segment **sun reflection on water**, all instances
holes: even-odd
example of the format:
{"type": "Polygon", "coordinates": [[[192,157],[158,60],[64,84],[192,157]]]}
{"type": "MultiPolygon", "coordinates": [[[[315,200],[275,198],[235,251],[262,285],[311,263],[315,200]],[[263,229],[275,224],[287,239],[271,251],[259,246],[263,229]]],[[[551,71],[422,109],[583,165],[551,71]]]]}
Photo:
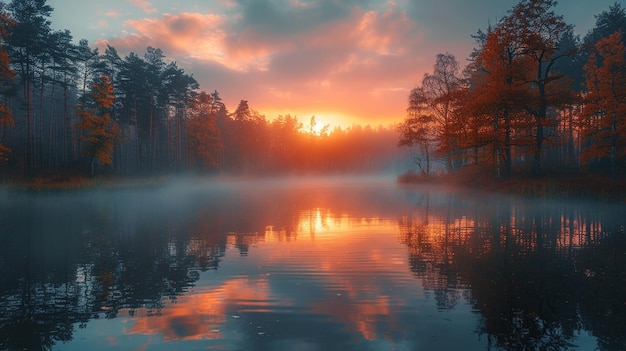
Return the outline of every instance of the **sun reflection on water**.
{"type": "Polygon", "coordinates": [[[241,315],[257,314],[280,315],[287,310],[297,311],[301,315],[315,316],[342,325],[345,330],[359,334],[365,340],[376,340],[397,325],[391,310],[407,304],[402,298],[389,296],[388,292],[396,278],[410,279],[408,272],[398,275],[398,265],[406,265],[406,251],[396,240],[398,229],[397,220],[353,215],[326,207],[314,207],[298,212],[295,224],[291,227],[266,224],[261,232],[228,232],[226,243],[228,248],[222,265],[227,269],[229,257],[247,273],[235,279],[227,279],[217,286],[196,288],[163,307],[156,316],[136,315],[132,326],[126,330],[127,334],[161,335],[165,342],[183,340],[215,340],[233,337],[233,330],[242,327],[235,324],[241,315]],[[232,256],[232,249],[239,249],[241,255],[232,256]],[[395,246],[395,250],[388,250],[389,246],[395,246]],[[383,254],[381,247],[387,248],[383,254]]]}

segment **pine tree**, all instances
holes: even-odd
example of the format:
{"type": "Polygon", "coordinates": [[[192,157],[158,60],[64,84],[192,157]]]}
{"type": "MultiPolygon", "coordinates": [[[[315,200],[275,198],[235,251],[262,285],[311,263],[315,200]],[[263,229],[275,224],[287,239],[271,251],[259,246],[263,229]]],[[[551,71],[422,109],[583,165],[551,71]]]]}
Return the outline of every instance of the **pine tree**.
{"type": "Polygon", "coordinates": [[[188,110],[187,137],[189,160],[194,162],[197,167],[206,170],[216,170],[220,168],[222,159],[222,148],[223,148],[220,131],[216,126],[217,113],[212,112],[212,107],[214,103],[213,97],[205,92],[200,92],[192,101],[188,110]]]}

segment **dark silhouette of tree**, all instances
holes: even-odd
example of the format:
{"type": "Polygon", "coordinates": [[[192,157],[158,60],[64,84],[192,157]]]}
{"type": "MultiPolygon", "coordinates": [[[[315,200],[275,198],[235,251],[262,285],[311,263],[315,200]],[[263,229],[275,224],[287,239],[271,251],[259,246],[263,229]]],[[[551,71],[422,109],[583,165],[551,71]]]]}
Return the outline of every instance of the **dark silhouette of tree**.
{"type": "Polygon", "coordinates": [[[269,152],[272,160],[272,167],[278,169],[301,168],[302,164],[301,160],[304,156],[302,155],[303,145],[301,144],[300,131],[304,126],[299,122],[297,117],[289,115],[280,115],[270,123],[270,127],[271,131],[270,148],[269,152]]]}
{"type": "Polygon", "coordinates": [[[54,168],[63,165],[67,165],[76,158],[76,152],[74,143],[73,118],[73,113],[76,109],[72,109],[75,99],[76,87],[79,77],[78,68],[76,64],[77,60],[77,48],[72,42],[73,39],[70,31],[54,32],[51,37],[53,47],[52,60],[53,60],[52,85],[50,96],[51,105],[50,110],[51,119],[49,128],[52,132],[50,138],[50,147],[49,152],[52,157],[57,159],[57,162],[51,162],[50,167],[54,168]],[[55,96],[55,87],[58,84],[62,90],[62,104],[57,107],[55,96]],[[56,118],[52,117],[54,114],[56,118]]]}
{"type": "Polygon", "coordinates": [[[458,99],[461,86],[460,66],[452,54],[438,54],[436,60],[432,74],[425,74],[421,83],[421,87],[414,88],[411,92],[405,122],[400,125],[400,146],[418,146],[421,156],[415,159],[419,164],[424,157],[426,165],[420,167],[425,174],[430,174],[430,160],[436,155],[444,160],[447,170],[451,172],[455,170],[454,154],[458,147],[458,141],[455,120],[455,114],[459,108],[458,99]]]}
{"type": "Polygon", "coordinates": [[[422,88],[428,102],[429,109],[431,113],[435,129],[435,134],[437,138],[437,147],[436,151],[444,158],[448,171],[453,171],[457,168],[454,163],[454,152],[458,149],[455,126],[454,120],[457,104],[455,100],[461,83],[460,70],[459,64],[454,56],[450,54],[438,54],[432,74],[425,74],[422,83],[422,88]]]}
{"type": "MultiPolygon", "coordinates": [[[[590,30],[584,38],[584,51],[587,55],[594,51],[595,44],[601,40],[607,38],[616,32],[620,32],[623,37],[626,30],[626,9],[618,2],[616,2],[610,6],[608,10],[594,16],[596,20],[595,27],[590,30]]],[[[626,38],[622,37],[622,41],[626,46],[626,38]]],[[[585,64],[587,57],[584,57],[583,65],[585,64]]]]}
{"type": "Polygon", "coordinates": [[[33,89],[36,79],[35,75],[37,66],[44,55],[50,29],[50,23],[48,19],[53,9],[43,0],[13,0],[6,8],[11,12],[14,22],[11,32],[9,47],[11,59],[17,69],[19,79],[22,85],[22,96],[24,100],[25,128],[24,162],[28,173],[32,173],[37,166],[35,153],[36,131],[34,123],[35,115],[33,89]]]}
{"type": "Polygon", "coordinates": [[[161,75],[161,81],[163,85],[163,94],[166,98],[166,105],[169,109],[174,111],[173,116],[166,113],[168,124],[169,135],[174,137],[170,145],[173,145],[174,157],[173,162],[178,170],[182,169],[185,163],[184,156],[186,152],[184,149],[186,144],[186,108],[188,103],[194,101],[195,92],[199,87],[198,83],[191,75],[187,75],[183,69],[179,68],[175,62],[168,63],[161,75]],[[169,125],[173,123],[173,128],[169,125]]]}
{"type": "Polygon", "coordinates": [[[222,160],[222,148],[223,148],[220,131],[217,126],[217,114],[219,110],[214,109],[214,100],[213,96],[205,92],[200,92],[189,104],[187,116],[188,120],[187,125],[187,138],[190,166],[192,168],[196,168],[208,171],[215,171],[220,169],[222,160]]]}
{"type": "Polygon", "coordinates": [[[428,106],[428,99],[422,87],[417,87],[412,90],[409,96],[409,105],[407,109],[407,116],[404,122],[400,124],[398,128],[400,135],[398,146],[411,148],[416,147],[418,152],[412,156],[414,161],[422,174],[426,176],[430,175],[431,169],[431,163],[434,156],[434,151],[436,139],[435,132],[434,119],[428,106]]]}
{"type": "Polygon", "coordinates": [[[264,158],[269,144],[266,132],[267,130],[267,122],[264,116],[249,107],[247,100],[241,100],[235,111],[231,114],[232,124],[231,136],[233,141],[230,144],[232,148],[229,153],[234,162],[236,172],[249,173],[262,170],[264,158]]]}

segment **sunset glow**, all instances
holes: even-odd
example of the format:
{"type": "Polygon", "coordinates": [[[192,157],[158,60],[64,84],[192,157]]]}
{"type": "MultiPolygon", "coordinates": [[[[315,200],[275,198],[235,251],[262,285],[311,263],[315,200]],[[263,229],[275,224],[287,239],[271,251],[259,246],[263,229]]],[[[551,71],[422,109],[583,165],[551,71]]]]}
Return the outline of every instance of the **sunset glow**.
{"type": "MultiPolygon", "coordinates": [[[[471,35],[502,17],[515,1],[484,0],[478,3],[424,1],[385,1],[365,3],[358,1],[279,0],[240,1],[186,1],[175,4],[164,0],[131,0],[103,3],[93,0],[74,2],[51,0],[53,26],[71,30],[75,40],[83,38],[103,50],[109,43],[123,55],[132,51],[142,55],[147,46],[161,48],[169,60],[175,61],[195,77],[205,91],[218,90],[231,111],[241,99],[248,100],[252,108],[272,119],[279,113],[295,115],[305,122],[315,114],[324,125],[347,127],[353,124],[387,125],[401,121],[405,114],[407,94],[431,68],[438,53],[451,52],[463,63],[475,45],[471,35]]],[[[586,14],[597,13],[612,4],[614,0],[603,0],[581,4],[561,3],[558,9],[568,20],[577,24],[577,32],[583,34],[591,27],[593,18],[586,14]]]]}

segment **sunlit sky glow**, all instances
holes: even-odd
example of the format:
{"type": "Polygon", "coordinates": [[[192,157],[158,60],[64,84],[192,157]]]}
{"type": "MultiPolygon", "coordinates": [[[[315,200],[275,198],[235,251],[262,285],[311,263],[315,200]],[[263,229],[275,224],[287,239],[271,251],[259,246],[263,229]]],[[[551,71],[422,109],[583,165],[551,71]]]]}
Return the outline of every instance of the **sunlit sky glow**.
{"type": "MultiPolygon", "coordinates": [[[[142,56],[147,46],[162,48],[168,61],[175,61],[198,80],[203,91],[218,90],[230,111],[234,111],[240,100],[248,100],[250,106],[271,120],[279,114],[293,114],[306,124],[314,114],[319,123],[346,126],[352,124],[388,125],[403,120],[409,90],[419,83],[424,73],[430,72],[437,53],[451,52],[463,64],[474,46],[471,35],[495,22],[518,2],[513,0],[244,0],[189,0],[173,2],[168,0],[47,0],[53,8],[52,23],[54,29],[70,29],[76,41],[86,38],[91,45],[103,49],[108,42],[123,56],[132,51],[142,56]]],[[[562,0],[555,10],[582,36],[595,24],[594,16],[608,9],[615,0],[576,1],[562,0]]]]}

